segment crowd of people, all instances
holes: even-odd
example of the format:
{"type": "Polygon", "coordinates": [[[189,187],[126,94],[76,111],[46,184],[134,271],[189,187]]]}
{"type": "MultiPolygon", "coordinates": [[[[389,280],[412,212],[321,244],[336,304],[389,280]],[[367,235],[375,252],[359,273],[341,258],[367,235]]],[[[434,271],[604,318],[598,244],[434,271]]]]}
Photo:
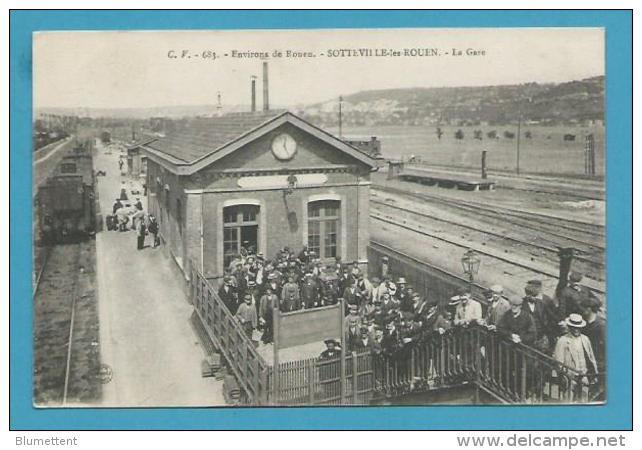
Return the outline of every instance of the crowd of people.
{"type": "MultiPolygon", "coordinates": [[[[581,283],[583,276],[580,272],[571,272],[566,284],[555,297],[544,294],[541,280],[530,280],[524,287],[524,295],[506,295],[501,285],[493,285],[484,293],[486,302],[475,300],[468,289],[461,289],[450,299],[425,298],[402,277],[394,278],[389,275],[368,278],[357,262],[343,263],[339,257],[330,264],[324,263],[305,247],[298,254],[285,247],[271,259],[266,259],[263,254],[244,250],[230,263],[218,292],[219,296],[250,338],[256,329],[263,331],[261,341],[269,344],[273,338],[273,308],[286,312],[332,305],[343,299],[345,303],[344,340],[327,339],[328,349],[322,353],[321,358],[333,358],[342,344],[348,352],[370,351],[395,357],[403,357],[405,351],[435,333],[443,333],[451,329],[476,324],[501,334],[513,342],[527,345],[580,372],[598,374],[604,371],[605,322],[601,300],[581,283]]],[[[384,272],[388,272],[386,257],[383,258],[384,272]]]]}
{"type": "Polygon", "coordinates": [[[151,236],[152,240],[152,245],[154,248],[160,245],[159,230],[159,225],[157,220],[153,214],[145,214],[141,199],[137,197],[134,204],[129,203],[127,194],[122,190],[120,197],[116,198],[112,206],[112,214],[107,217],[106,221],[108,230],[121,232],[132,231],[136,231],[136,244],[137,250],[141,250],[145,248],[145,243],[147,236],[151,236]]]}

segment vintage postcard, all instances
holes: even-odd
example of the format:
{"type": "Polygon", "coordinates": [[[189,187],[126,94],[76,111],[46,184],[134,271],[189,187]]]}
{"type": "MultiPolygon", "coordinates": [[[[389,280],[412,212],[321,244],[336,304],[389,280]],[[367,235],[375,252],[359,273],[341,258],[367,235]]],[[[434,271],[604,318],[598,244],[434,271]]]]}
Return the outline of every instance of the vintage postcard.
{"type": "Polygon", "coordinates": [[[113,31],[38,32],[33,34],[33,404],[37,407],[158,407],[337,406],[360,405],[601,404],[608,401],[605,341],[609,300],[605,293],[605,136],[605,29],[569,28],[354,29],[243,31],[113,31]]]}

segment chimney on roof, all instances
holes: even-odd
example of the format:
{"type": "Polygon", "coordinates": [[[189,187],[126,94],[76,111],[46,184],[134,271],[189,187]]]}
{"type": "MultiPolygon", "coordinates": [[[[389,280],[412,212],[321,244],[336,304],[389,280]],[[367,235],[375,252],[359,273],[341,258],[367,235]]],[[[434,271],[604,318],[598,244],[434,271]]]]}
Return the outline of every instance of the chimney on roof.
{"type": "Polygon", "coordinates": [[[263,63],[263,111],[269,111],[269,95],[268,72],[268,64],[265,60],[263,63]]]}
{"type": "Polygon", "coordinates": [[[256,81],[257,77],[253,75],[251,77],[251,112],[254,113],[256,112],[256,81]]]}

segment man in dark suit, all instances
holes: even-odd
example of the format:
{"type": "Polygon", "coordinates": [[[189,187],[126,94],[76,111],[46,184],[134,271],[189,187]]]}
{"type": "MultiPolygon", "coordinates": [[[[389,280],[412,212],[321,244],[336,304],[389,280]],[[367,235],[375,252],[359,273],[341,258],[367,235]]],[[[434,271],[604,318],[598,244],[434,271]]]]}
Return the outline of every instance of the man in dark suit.
{"type": "Polygon", "coordinates": [[[505,313],[497,326],[497,330],[516,343],[523,343],[530,346],[534,344],[537,334],[536,326],[532,316],[528,312],[523,309],[523,299],[519,297],[510,297],[511,308],[509,312],[505,313]]]}
{"type": "Polygon", "coordinates": [[[526,311],[531,315],[535,323],[536,329],[536,338],[534,344],[535,348],[545,353],[549,351],[550,346],[547,331],[549,328],[547,311],[543,301],[537,297],[538,292],[532,285],[527,284],[525,288],[525,296],[524,298],[526,311]]]}
{"type": "Polygon", "coordinates": [[[231,276],[225,276],[223,283],[220,287],[218,291],[219,298],[221,299],[229,311],[232,315],[236,314],[238,303],[236,292],[233,286],[233,281],[231,276]]]}

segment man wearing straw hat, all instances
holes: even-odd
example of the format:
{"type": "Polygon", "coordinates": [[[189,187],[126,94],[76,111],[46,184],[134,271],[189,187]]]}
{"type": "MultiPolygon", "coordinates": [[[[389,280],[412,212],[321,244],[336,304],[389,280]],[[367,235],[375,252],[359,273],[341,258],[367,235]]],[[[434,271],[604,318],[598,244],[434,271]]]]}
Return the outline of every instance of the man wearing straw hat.
{"type": "Polygon", "coordinates": [[[571,389],[574,397],[579,398],[588,395],[589,375],[597,374],[597,364],[589,338],[581,333],[587,324],[580,314],[573,313],[569,315],[565,322],[568,332],[557,340],[553,356],[559,362],[576,372],[579,376],[579,380],[576,378],[571,378],[569,387],[568,380],[564,379],[560,380],[561,388],[571,389]]]}
{"type": "Polygon", "coordinates": [[[580,314],[573,313],[569,315],[565,322],[568,329],[567,333],[559,338],[556,344],[554,354],[554,358],[561,363],[583,375],[590,373],[597,373],[597,365],[590,339],[581,333],[587,324],[580,314]]]}

